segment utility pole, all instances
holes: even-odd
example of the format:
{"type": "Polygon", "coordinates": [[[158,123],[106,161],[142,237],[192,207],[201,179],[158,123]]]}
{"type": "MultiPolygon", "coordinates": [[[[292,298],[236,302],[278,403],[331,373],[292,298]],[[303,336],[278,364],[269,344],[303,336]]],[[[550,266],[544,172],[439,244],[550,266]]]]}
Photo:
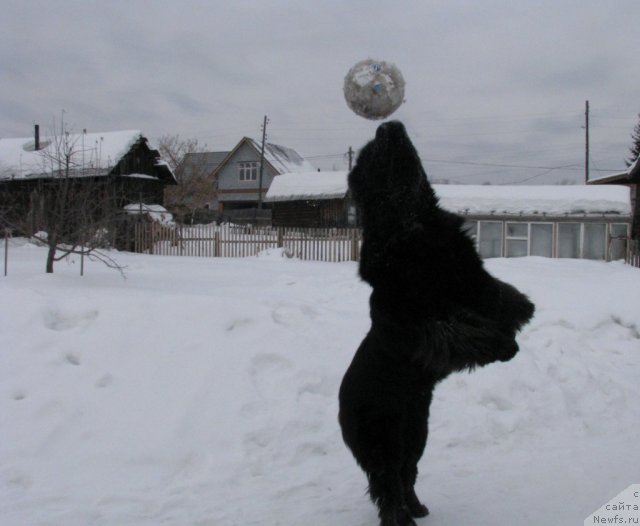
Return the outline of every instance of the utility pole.
{"type": "Polygon", "coordinates": [[[348,162],[349,170],[350,172],[352,168],[353,158],[354,152],[351,146],[349,146],[348,155],[348,162]]]}
{"type": "Polygon", "coordinates": [[[585,184],[587,184],[589,180],[589,103],[588,99],[585,103],[585,184]]]}
{"type": "Polygon", "coordinates": [[[262,129],[262,141],[261,146],[260,167],[259,171],[258,192],[258,209],[262,209],[262,188],[264,165],[264,155],[266,136],[266,129],[268,121],[268,118],[265,114],[262,129]]]}

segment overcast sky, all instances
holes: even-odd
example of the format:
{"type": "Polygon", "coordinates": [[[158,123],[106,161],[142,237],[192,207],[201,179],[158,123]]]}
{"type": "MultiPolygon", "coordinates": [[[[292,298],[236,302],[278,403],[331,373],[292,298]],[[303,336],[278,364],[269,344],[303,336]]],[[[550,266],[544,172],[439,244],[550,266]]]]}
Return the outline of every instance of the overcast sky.
{"type": "Polygon", "coordinates": [[[197,138],[212,151],[229,150],[244,136],[259,138],[263,115],[269,115],[268,140],[294,148],[320,169],[345,169],[348,146],[358,149],[374,134],[378,122],[357,117],[347,107],[341,91],[345,74],[355,62],[369,57],[396,63],[406,81],[406,101],[392,117],[404,121],[431,178],[468,183],[546,183],[584,180],[585,100],[590,100],[591,176],[623,170],[640,108],[640,0],[375,1],[371,0],[256,1],[134,0],[69,1],[0,0],[0,137],[31,136],[34,122],[45,128],[62,119],[73,132],[139,129],[153,140],[168,133],[197,138]]]}

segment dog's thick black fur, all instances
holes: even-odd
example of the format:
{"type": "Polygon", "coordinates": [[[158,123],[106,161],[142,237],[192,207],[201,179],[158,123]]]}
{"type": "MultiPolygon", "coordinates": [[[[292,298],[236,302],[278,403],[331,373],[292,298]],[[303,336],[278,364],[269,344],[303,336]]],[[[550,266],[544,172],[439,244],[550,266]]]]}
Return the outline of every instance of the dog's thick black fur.
{"type": "Polygon", "coordinates": [[[349,187],[362,219],[364,232],[359,275],[374,288],[370,300],[371,328],[358,349],[341,385],[339,419],[344,440],[367,475],[370,497],[378,507],[382,526],[416,525],[413,518],[427,515],[429,509],[418,500],[414,490],[418,462],[426,445],[429,409],[435,384],[454,371],[511,359],[518,352],[515,335],[533,315],[534,305],[515,288],[491,276],[484,268],[471,239],[464,231],[462,218],[440,208],[415,150],[401,122],[387,122],[378,127],[375,138],[363,148],[349,177],[349,187]]]}

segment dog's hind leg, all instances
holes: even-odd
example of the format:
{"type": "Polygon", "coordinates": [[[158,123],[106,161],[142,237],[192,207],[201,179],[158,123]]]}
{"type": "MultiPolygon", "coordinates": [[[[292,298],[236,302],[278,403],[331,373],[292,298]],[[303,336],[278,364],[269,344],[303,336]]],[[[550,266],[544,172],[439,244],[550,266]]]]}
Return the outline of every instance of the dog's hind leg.
{"type": "Polygon", "coordinates": [[[411,526],[415,525],[405,501],[405,488],[402,476],[402,444],[398,443],[391,446],[387,445],[374,448],[366,459],[361,459],[361,465],[366,473],[369,483],[369,494],[371,499],[378,508],[381,526],[411,526]]]}
{"type": "Polygon", "coordinates": [[[415,398],[409,408],[410,414],[409,420],[410,424],[405,434],[405,458],[401,473],[403,483],[405,503],[412,517],[419,518],[429,514],[428,508],[418,499],[414,488],[418,472],[417,465],[422,455],[426,445],[428,433],[428,426],[429,408],[431,400],[431,393],[426,391],[422,395],[415,398]]]}

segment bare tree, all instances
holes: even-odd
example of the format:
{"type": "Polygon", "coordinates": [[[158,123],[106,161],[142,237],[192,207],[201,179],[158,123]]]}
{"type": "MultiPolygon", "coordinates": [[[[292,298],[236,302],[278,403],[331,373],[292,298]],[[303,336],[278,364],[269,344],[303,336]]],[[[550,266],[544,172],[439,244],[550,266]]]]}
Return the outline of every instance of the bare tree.
{"type": "Polygon", "coordinates": [[[210,162],[211,153],[206,151],[206,145],[201,146],[197,139],[182,139],[178,134],[173,135],[165,135],[159,139],[158,148],[162,157],[168,162],[176,177],[178,185],[165,188],[165,203],[167,207],[179,221],[184,222],[187,217],[192,217],[197,209],[207,208],[217,195],[217,184],[212,178],[213,167],[210,162]]]}
{"type": "Polygon", "coordinates": [[[84,166],[80,136],[61,131],[52,133],[45,148],[38,151],[41,164],[41,173],[32,178],[36,183],[24,187],[15,201],[23,206],[13,211],[4,211],[4,221],[7,225],[47,246],[46,273],[53,273],[55,263],[71,254],[79,255],[100,261],[122,273],[123,269],[103,248],[109,246],[108,233],[113,224],[117,204],[116,186],[109,184],[109,177],[99,173],[99,166],[88,168],[84,166]]]}

